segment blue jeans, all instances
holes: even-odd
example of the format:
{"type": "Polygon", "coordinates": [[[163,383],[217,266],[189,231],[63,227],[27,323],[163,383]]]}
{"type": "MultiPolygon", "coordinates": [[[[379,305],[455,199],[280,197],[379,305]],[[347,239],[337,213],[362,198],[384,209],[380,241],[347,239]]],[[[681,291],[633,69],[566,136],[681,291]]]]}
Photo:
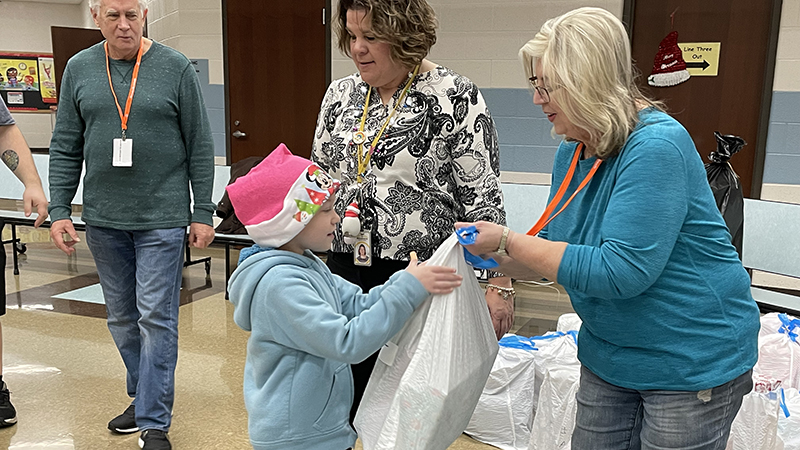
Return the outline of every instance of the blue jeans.
{"type": "Polygon", "coordinates": [[[87,243],[93,255],[105,298],[108,318],[108,327],[127,369],[127,393],[134,401],[137,425],[142,430],[148,429],[169,430],[174,397],[174,374],[178,353],[178,317],[186,228],[127,231],[91,226],[86,226],[87,243]]]}
{"type": "Polygon", "coordinates": [[[677,391],[655,390],[641,391],[623,388],[607,383],[582,366],[579,390],[577,394],[577,417],[571,445],[573,450],[646,449],[650,450],[683,449],[702,450],[725,449],[733,420],[741,405],[743,396],[752,390],[752,370],[723,385],[704,391],[677,391]]]}

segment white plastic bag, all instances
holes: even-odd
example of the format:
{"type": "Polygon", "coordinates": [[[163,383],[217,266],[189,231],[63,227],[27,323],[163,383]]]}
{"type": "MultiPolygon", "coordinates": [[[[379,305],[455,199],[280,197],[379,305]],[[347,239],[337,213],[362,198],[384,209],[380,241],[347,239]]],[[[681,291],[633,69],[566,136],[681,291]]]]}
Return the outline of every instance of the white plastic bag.
{"type": "Polygon", "coordinates": [[[759,333],[759,338],[763,336],[770,335],[776,333],[788,334],[786,332],[800,333],[800,329],[797,328],[800,324],[796,321],[797,317],[782,313],[773,312],[765,315],[760,318],[761,327],[759,333]]]}
{"type": "Polygon", "coordinates": [[[567,338],[574,344],[577,338],[577,331],[567,332],[556,332],[549,332],[542,336],[535,336],[530,339],[538,350],[534,355],[535,363],[535,374],[533,394],[533,416],[535,417],[538,407],[540,390],[544,377],[546,369],[554,364],[580,364],[577,359],[577,345],[561,342],[567,338]]]}
{"type": "Polygon", "coordinates": [[[563,332],[574,331],[578,331],[582,325],[582,321],[579,316],[575,313],[567,313],[560,316],[557,323],[557,331],[563,332]]]}
{"type": "Polygon", "coordinates": [[[789,414],[788,418],[783,410],[779,411],[778,416],[778,435],[783,441],[785,450],[800,450],[800,395],[796,388],[784,389],[784,395],[786,410],[789,414]]]}
{"type": "Polygon", "coordinates": [[[527,450],[529,442],[534,409],[532,392],[534,388],[534,355],[536,351],[532,344],[520,345],[516,348],[503,345],[506,339],[518,337],[514,335],[507,335],[500,343],[500,349],[490,374],[465,433],[477,440],[504,450],[527,450]]]}
{"type": "Polygon", "coordinates": [[[775,333],[762,336],[758,338],[759,355],[758,360],[753,370],[755,375],[761,375],[777,379],[781,382],[781,386],[785,388],[800,388],[800,344],[793,341],[788,335],[780,333],[775,333]]]}
{"type": "Polygon", "coordinates": [[[438,248],[427,264],[454,267],[464,278],[461,286],[449,295],[433,296],[415,311],[404,327],[382,351],[370,378],[355,419],[355,426],[365,450],[413,449],[444,450],[464,431],[485,385],[498,350],[498,345],[483,293],[474,276],[473,270],[465,261],[462,248],[454,234],[438,248]]]}
{"type": "Polygon", "coordinates": [[[562,450],[569,449],[571,445],[571,438],[575,423],[577,404],[576,396],[579,386],[581,365],[577,358],[577,344],[575,340],[575,333],[559,336],[537,353],[536,366],[537,378],[541,368],[542,380],[538,394],[537,407],[531,431],[529,450],[562,450]]]}
{"type": "Polygon", "coordinates": [[[777,434],[779,407],[777,399],[770,399],[769,395],[754,391],[744,396],[741,407],[733,422],[726,450],[784,450],[783,442],[777,434]]]}

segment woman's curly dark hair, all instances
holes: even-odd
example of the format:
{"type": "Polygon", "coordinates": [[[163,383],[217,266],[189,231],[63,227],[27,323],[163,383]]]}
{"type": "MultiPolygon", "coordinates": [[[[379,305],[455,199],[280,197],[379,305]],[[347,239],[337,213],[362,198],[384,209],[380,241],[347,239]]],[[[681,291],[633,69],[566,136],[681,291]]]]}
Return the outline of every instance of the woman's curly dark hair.
{"type": "Polygon", "coordinates": [[[366,12],[366,20],[370,20],[371,28],[371,33],[376,39],[391,44],[391,58],[409,68],[420,64],[436,41],[436,31],[437,21],[432,7],[424,0],[340,0],[338,6],[338,13],[334,24],[338,39],[338,47],[345,55],[350,56],[350,37],[346,28],[348,10],[362,10],[366,12]]]}

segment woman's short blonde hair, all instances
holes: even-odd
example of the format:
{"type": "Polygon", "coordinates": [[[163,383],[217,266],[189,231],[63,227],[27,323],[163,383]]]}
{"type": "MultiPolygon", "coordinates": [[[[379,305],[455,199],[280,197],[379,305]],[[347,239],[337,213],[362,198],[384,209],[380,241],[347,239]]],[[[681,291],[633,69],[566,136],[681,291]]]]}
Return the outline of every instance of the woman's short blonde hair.
{"type": "Polygon", "coordinates": [[[583,7],[547,21],[533,39],[520,48],[519,55],[527,77],[533,76],[537,64],[541,63],[541,84],[548,88],[551,99],[555,101],[572,124],[587,133],[597,156],[603,160],[617,154],[638,122],[638,111],[642,104],[662,108],[661,104],[646,97],[636,86],[637,71],[632,62],[630,42],[625,28],[621,21],[611,13],[601,8],[583,7]]]}
{"type": "Polygon", "coordinates": [[[410,68],[420,64],[436,41],[436,30],[437,23],[434,11],[426,0],[340,0],[338,4],[338,13],[334,23],[338,39],[338,47],[343,53],[350,57],[350,37],[346,28],[348,10],[362,10],[366,12],[366,20],[370,21],[371,33],[376,39],[391,44],[391,58],[410,68]]]}

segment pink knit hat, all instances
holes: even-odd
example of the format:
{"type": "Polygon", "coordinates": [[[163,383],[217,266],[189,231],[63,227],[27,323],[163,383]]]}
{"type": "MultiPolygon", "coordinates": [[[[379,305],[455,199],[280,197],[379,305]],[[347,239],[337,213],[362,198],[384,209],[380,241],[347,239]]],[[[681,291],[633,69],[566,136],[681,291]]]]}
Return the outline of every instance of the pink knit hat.
{"type": "Polygon", "coordinates": [[[320,207],[339,188],[339,181],[332,178],[325,172],[309,160],[292,154],[284,144],[280,145],[246,175],[239,178],[226,188],[236,215],[245,227],[249,235],[259,246],[276,248],[288,242],[300,233],[320,207]]]}

